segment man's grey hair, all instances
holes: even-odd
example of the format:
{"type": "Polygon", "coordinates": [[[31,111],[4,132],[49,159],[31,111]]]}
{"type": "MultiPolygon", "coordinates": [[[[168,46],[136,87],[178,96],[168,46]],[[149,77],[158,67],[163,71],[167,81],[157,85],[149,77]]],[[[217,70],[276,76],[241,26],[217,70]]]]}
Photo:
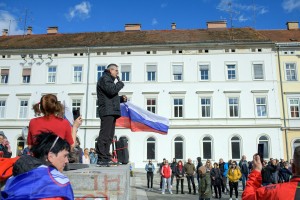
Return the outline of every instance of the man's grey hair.
{"type": "Polygon", "coordinates": [[[118,68],[118,65],[113,63],[112,63],[108,65],[107,68],[108,70],[116,68],[118,68]]]}

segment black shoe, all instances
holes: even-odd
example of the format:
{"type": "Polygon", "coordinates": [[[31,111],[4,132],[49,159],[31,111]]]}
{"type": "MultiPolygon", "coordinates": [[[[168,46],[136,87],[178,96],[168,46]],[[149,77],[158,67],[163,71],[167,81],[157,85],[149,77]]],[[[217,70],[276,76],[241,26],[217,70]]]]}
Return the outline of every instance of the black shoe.
{"type": "Polygon", "coordinates": [[[114,166],[118,166],[120,164],[117,162],[115,162],[111,160],[111,161],[108,162],[109,165],[114,166]]]}
{"type": "Polygon", "coordinates": [[[183,192],[181,192],[181,194],[186,194],[183,192]]]}
{"type": "Polygon", "coordinates": [[[98,167],[110,167],[110,165],[108,161],[98,161],[97,164],[98,167]]]}

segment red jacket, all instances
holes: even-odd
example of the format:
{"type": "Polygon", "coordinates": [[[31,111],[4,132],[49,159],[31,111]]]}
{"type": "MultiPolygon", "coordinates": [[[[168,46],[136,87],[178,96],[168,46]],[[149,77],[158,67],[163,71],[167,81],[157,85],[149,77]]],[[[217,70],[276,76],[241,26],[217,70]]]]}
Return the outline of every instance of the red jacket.
{"type": "Polygon", "coordinates": [[[164,165],[161,170],[161,175],[165,178],[170,178],[172,173],[172,171],[169,165],[164,165]]]}
{"type": "Polygon", "coordinates": [[[258,170],[253,170],[248,177],[247,184],[246,182],[246,187],[242,195],[242,199],[245,200],[292,200],[296,199],[295,197],[296,191],[298,184],[300,181],[300,177],[293,177],[289,182],[278,184],[269,185],[262,187],[261,188],[262,180],[261,172],[257,171],[258,170]]]}

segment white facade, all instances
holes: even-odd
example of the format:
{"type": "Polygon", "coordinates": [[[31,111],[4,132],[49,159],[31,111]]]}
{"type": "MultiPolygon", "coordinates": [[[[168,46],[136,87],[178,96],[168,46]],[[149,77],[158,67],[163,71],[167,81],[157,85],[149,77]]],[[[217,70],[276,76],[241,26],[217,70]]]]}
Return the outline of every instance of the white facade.
{"type": "Polygon", "coordinates": [[[93,147],[99,131],[100,121],[96,116],[96,99],[97,67],[115,63],[119,65],[120,77],[125,68],[129,73],[129,81],[125,81],[125,86],[119,93],[127,95],[131,102],[146,109],[148,98],[156,99],[156,113],[170,119],[170,127],[168,135],[146,132],[132,132],[128,129],[116,128],[117,137],[126,136],[129,141],[130,162],[137,168],[143,168],[147,161],[147,139],[152,136],[155,140],[155,157],[154,162],[161,162],[164,157],[170,160],[175,156],[175,150],[174,139],[178,136],[182,138],[183,152],[183,159],[191,158],[195,160],[199,156],[206,160],[203,150],[203,138],[209,137],[207,148],[211,145],[211,160],[217,161],[221,158],[227,160],[232,158],[232,141],[232,136],[239,140],[240,149],[239,153],[235,150],[240,156],[245,155],[250,159],[257,150],[257,145],[264,135],[268,143],[268,157],[283,158],[283,152],[277,82],[276,77],[276,66],[275,55],[270,46],[266,45],[258,52],[246,47],[236,47],[235,52],[227,52],[224,47],[212,48],[206,53],[201,53],[195,48],[173,51],[167,48],[160,50],[150,51],[146,48],[129,47],[123,54],[118,48],[98,54],[99,50],[91,48],[73,49],[49,49],[52,57],[48,59],[48,54],[33,49],[34,61],[26,55],[26,63],[21,57],[21,51],[16,50],[5,54],[11,54],[10,58],[4,58],[0,60],[0,70],[9,69],[8,83],[0,84],[0,100],[5,101],[5,106],[0,107],[0,109],[4,109],[4,115],[0,120],[0,130],[4,131],[12,145],[13,155],[16,155],[17,147],[17,140],[21,135],[21,130],[34,116],[31,106],[39,101],[43,94],[52,93],[57,95],[59,100],[64,101],[70,108],[73,102],[80,102],[80,109],[84,120],[78,134],[82,147],[93,147]],[[202,118],[201,109],[201,99],[210,99],[210,116],[202,118]],[[174,117],[174,99],[182,99],[182,117],[174,117]],[[21,108],[19,103],[23,100],[28,101],[28,113],[24,119],[20,119],[21,108]],[[24,68],[31,68],[30,83],[22,83],[22,73],[24,68]],[[53,84],[48,81],[49,67],[56,67],[56,79],[53,84]],[[74,82],[74,70],[76,66],[82,67],[81,82],[74,82]],[[208,67],[208,80],[202,80],[199,71],[200,66],[208,67]],[[148,81],[147,71],[155,71],[155,81],[148,81]],[[229,98],[231,99],[234,112],[235,116],[231,117],[229,109],[229,98]],[[174,73],[180,76],[180,72],[183,80],[174,80],[174,73]],[[266,110],[260,117],[256,106],[261,106],[260,112],[266,110]],[[254,73],[254,65],[259,67],[259,74],[254,73]],[[256,104],[258,99],[262,101],[260,105],[256,104]],[[37,57],[42,53],[42,59],[37,57]]]}

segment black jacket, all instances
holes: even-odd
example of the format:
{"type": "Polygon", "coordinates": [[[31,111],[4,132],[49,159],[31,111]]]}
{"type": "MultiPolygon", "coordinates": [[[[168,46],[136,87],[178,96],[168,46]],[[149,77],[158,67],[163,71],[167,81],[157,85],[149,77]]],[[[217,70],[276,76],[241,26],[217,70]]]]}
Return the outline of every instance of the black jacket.
{"type": "Polygon", "coordinates": [[[8,148],[7,147],[2,145],[1,143],[0,145],[0,151],[4,152],[3,153],[3,157],[6,158],[11,158],[12,154],[11,152],[8,152],[8,148]]]}
{"type": "Polygon", "coordinates": [[[109,72],[105,70],[102,76],[98,81],[97,86],[97,93],[98,103],[99,115],[100,117],[109,116],[116,116],[117,118],[121,116],[120,107],[120,103],[124,102],[123,101],[122,97],[118,96],[118,92],[124,87],[124,83],[121,81],[116,82],[118,83],[114,83],[115,79],[115,78],[111,76],[109,72]]]}
{"type": "Polygon", "coordinates": [[[46,165],[48,166],[52,164],[48,162],[43,162],[43,161],[34,157],[30,155],[22,155],[16,162],[13,167],[13,176],[17,176],[17,175],[25,173],[34,169],[42,165],[46,165]]]}
{"type": "Polygon", "coordinates": [[[272,174],[276,172],[276,166],[270,165],[268,165],[262,169],[262,183],[268,183],[268,184],[273,182],[272,179],[272,174]]]}

